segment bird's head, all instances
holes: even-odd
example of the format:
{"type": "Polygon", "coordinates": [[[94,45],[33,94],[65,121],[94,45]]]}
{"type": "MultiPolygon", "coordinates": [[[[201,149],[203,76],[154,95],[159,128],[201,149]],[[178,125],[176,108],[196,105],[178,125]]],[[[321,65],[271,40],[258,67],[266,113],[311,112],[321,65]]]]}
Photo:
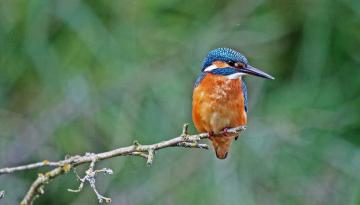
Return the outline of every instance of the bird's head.
{"type": "Polygon", "coordinates": [[[231,79],[235,79],[240,77],[244,75],[252,75],[264,78],[271,79],[275,79],[272,76],[256,68],[249,65],[248,61],[244,55],[237,51],[229,48],[218,48],[210,51],[205,59],[203,64],[202,71],[218,75],[222,75],[227,77],[231,79]]]}

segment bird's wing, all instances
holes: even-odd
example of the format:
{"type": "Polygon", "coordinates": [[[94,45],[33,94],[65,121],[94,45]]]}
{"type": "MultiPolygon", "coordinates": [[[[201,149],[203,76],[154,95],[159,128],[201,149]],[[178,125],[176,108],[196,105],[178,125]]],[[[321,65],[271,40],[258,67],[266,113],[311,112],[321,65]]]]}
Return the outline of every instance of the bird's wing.
{"type": "Polygon", "coordinates": [[[194,85],[194,88],[196,88],[204,78],[206,75],[206,73],[205,72],[201,72],[197,78],[194,85]]]}
{"type": "Polygon", "coordinates": [[[244,103],[246,113],[248,109],[248,103],[247,88],[245,83],[242,79],[242,83],[241,87],[242,85],[242,90],[244,98],[244,103]]]}

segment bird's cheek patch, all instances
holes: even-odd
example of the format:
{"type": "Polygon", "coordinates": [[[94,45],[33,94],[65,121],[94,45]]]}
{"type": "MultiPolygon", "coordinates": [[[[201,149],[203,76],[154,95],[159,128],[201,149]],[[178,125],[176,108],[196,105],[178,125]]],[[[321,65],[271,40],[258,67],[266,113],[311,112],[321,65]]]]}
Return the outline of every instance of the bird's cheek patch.
{"type": "Polygon", "coordinates": [[[216,61],[212,63],[213,64],[204,69],[205,72],[209,72],[215,69],[222,68],[226,68],[230,66],[226,63],[221,61],[216,61]]]}
{"type": "Polygon", "coordinates": [[[222,61],[217,61],[213,62],[213,64],[214,65],[218,68],[223,68],[228,67],[230,66],[226,63],[222,61]]]}
{"type": "Polygon", "coordinates": [[[204,69],[205,72],[209,72],[215,69],[217,69],[216,65],[211,65],[204,69]]]}

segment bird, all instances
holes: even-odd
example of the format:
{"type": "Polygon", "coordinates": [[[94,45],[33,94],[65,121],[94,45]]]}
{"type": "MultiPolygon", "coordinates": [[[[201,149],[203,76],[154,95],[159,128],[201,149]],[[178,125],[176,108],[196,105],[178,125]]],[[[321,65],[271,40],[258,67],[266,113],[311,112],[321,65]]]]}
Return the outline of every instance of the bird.
{"type": "Polygon", "coordinates": [[[195,127],[198,132],[207,132],[216,154],[217,158],[224,159],[227,157],[232,141],[237,139],[238,135],[233,133],[227,133],[227,129],[240,126],[245,126],[247,123],[248,99],[246,85],[242,78],[243,76],[250,75],[274,80],[274,77],[250,65],[247,59],[242,53],[230,48],[218,48],[209,51],[203,62],[201,71],[195,82],[193,89],[192,102],[192,117],[195,127]],[[221,131],[226,131],[223,134],[219,135],[221,131]]]}

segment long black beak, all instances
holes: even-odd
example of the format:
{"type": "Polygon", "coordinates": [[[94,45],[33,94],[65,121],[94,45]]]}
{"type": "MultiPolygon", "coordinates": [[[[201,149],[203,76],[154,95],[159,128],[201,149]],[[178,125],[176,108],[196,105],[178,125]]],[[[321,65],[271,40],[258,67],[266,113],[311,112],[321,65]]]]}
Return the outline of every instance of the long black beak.
{"type": "Polygon", "coordinates": [[[268,79],[274,80],[275,78],[268,74],[256,68],[249,65],[245,68],[240,69],[241,72],[256,76],[268,79]]]}

